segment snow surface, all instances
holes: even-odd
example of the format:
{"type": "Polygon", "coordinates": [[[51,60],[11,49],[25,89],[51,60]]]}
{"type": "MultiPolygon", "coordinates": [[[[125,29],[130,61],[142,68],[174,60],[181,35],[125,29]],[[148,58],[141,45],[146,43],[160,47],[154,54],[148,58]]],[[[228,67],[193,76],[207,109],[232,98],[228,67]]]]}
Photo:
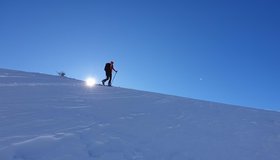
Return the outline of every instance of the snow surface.
{"type": "Polygon", "coordinates": [[[0,69],[0,160],[280,160],[280,112],[275,112],[255,109],[197,100],[142,91],[113,87],[96,86],[92,88],[86,87],[82,81],[61,77],[42,74],[0,69]]]}

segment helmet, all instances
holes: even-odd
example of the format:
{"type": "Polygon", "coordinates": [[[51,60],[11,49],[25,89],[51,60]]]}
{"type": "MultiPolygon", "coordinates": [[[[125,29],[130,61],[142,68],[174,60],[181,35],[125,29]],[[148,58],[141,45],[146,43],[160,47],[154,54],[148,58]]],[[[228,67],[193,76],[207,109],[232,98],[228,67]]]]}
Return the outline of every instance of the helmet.
{"type": "Polygon", "coordinates": [[[114,61],[109,62],[112,64],[114,64],[114,61]]]}

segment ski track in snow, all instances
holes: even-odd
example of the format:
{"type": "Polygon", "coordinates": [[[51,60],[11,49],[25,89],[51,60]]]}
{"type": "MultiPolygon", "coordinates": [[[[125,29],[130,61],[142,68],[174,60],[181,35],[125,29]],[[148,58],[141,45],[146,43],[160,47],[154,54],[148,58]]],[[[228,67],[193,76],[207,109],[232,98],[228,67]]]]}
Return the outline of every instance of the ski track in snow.
{"type": "Polygon", "coordinates": [[[79,159],[86,160],[202,160],[217,160],[221,159],[232,160],[246,160],[250,159],[259,160],[280,160],[280,116],[279,112],[273,112],[227,105],[147,92],[111,87],[96,86],[92,88],[87,88],[79,81],[72,80],[39,74],[0,70],[0,160],[75,160],[79,159]],[[5,80],[11,78],[13,84],[5,80]]]}

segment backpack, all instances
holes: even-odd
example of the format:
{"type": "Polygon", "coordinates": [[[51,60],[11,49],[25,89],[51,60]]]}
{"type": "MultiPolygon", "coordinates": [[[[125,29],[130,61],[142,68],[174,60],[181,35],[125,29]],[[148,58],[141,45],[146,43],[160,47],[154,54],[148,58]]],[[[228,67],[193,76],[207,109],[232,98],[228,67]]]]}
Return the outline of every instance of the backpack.
{"type": "Polygon", "coordinates": [[[106,63],[104,69],[106,71],[110,71],[111,69],[111,64],[110,63],[106,63]]]}

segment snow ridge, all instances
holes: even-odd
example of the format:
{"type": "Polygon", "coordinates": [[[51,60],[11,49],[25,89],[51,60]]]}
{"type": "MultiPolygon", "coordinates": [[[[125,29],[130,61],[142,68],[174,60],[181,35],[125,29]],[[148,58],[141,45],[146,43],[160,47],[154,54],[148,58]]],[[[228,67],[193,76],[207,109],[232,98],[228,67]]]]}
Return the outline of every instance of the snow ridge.
{"type": "Polygon", "coordinates": [[[195,160],[278,160],[280,156],[280,113],[249,108],[228,105],[160,94],[114,87],[108,87],[96,86],[92,88],[87,88],[82,81],[48,75],[0,69],[0,160],[75,160],[79,159],[86,160],[195,160]]]}

